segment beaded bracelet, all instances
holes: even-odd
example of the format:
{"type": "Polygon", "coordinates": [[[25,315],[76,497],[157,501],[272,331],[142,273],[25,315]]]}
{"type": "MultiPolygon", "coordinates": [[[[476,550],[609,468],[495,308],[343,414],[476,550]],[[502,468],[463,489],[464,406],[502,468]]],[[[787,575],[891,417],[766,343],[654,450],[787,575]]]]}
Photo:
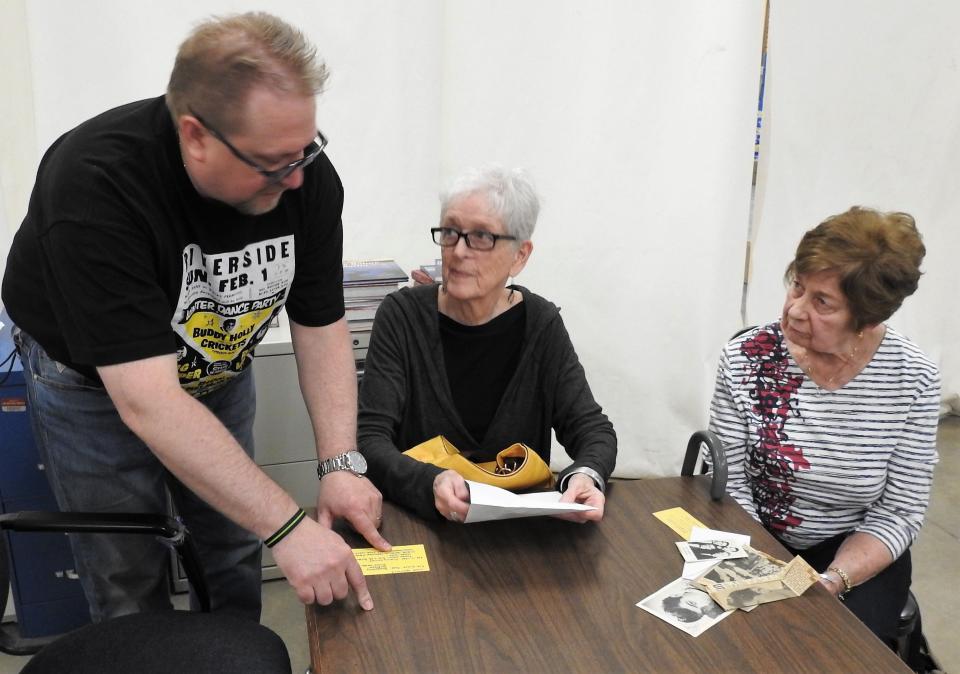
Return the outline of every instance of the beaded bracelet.
{"type": "Polygon", "coordinates": [[[853,589],[853,585],[850,580],[849,575],[845,571],[840,568],[835,566],[832,566],[827,569],[836,573],[840,578],[843,584],[844,588],[840,595],[841,597],[853,589]]]}
{"type": "Polygon", "coordinates": [[[268,548],[272,548],[291,532],[306,516],[305,511],[301,508],[283,525],[273,534],[263,542],[268,548]]]}

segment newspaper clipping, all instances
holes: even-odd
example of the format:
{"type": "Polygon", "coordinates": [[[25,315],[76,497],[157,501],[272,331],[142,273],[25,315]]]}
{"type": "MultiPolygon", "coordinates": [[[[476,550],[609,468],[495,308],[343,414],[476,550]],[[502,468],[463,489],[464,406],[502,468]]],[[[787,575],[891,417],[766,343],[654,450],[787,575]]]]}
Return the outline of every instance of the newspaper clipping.
{"type": "Polygon", "coordinates": [[[723,560],[696,580],[695,584],[704,589],[714,601],[726,610],[739,609],[749,609],[763,603],[800,596],[819,578],[817,572],[799,556],[787,563],[783,562],[745,545],[746,557],[723,560]]]}

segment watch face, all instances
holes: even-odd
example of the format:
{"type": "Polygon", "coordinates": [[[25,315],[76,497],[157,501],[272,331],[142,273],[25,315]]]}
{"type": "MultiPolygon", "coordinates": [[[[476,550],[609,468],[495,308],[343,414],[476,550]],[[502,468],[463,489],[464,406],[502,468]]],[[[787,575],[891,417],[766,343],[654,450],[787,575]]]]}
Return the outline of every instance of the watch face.
{"type": "Polygon", "coordinates": [[[353,450],[346,454],[347,461],[351,471],[360,475],[365,474],[367,470],[367,463],[365,457],[358,451],[353,450]]]}

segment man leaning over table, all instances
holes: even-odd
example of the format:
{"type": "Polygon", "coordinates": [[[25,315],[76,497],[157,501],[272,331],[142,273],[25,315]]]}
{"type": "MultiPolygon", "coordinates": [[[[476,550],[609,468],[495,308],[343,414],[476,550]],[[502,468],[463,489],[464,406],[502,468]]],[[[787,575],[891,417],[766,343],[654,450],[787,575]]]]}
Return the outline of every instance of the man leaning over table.
{"type": "MultiPolygon", "coordinates": [[[[273,556],[302,602],[327,604],[353,590],[364,609],[374,605],[351,549],[329,527],[335,517],[345,517],[373,546],[390,549],[378,531],[382,497],[356,462],[356,379],[342,301],[342,184],[323,150],[326,140],[315,124],[315,99],[327,77],[326,68],[299,30],[266,13],[251,13],[211,19],[199,25],[181,45],[165,96],[131,103],[100,114],[60,137],[43,157],[26,217],[13,242],[3,283],[3,300],[16,326],[37,444],[59,505],[66,511],[165,512],[165,484],[197,543],[209,584],[212,606],[260,618],[261,539],[273,546],[273,556]],[[287,308],[302,393],[311,418],[324,475],[318,493],[318,522],[305,518],[293,499],[253,462],[253,351],[282,305],[287,308]]],[[[171,605],[166,587],[164,547],[147,537],[99,535],[72,537],[75,557],[94,620],[171,605]]]]}

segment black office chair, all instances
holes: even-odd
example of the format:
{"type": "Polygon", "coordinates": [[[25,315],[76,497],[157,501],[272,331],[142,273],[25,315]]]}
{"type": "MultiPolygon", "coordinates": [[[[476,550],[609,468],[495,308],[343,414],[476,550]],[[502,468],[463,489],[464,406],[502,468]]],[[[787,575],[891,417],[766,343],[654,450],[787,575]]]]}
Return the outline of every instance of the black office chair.
{"type": "Polygon", "coordinates": [[[896,650],[900,658],[906,661],[909,655],[910,641],[919,618],[919,608],[915,598],[911,590],[908,594],[907,601],[901,613],[898,624],[896,635],[896,650]]]}
{"type": "MultiPolygon", "coordinates": [[[[100,674],[137,672],[141,674],[246,672],[269,674],[291,672],[291,665],[286,648],[279,636],[258,623],[223,612],[211,613],[207,586],[195,547],[182,523],[168,516],[144,514],[22,512],[0,515],[0,530],[23,532],[121,533],[156,536],[176,550],[200,607],[200,612],[168,610],[127,615],[88,625],[63,636],[39,639],[23,639],[13,626],[4,626],[0,634],[0,650],[15,655],[37,653],[23,669],[21,674],[39,674],[61,672],[100,674]]],[[[7,550],[1,549],[0,557],[0,616],[5,606],[9,579],[7,550]]],[[[0,535],[5,545],[6,535],[0,535]]]]}
{"type": "Polygon", "coordinates": [[[681,476],[691,476],[695,474],[705,474],[712,467],[712,476],[710,492],[712,500],[720,500],[726,491],[727,475],[727,469],[726,456],[722,442],[716,434],[707,430],[693,432],[688,442],[681,470],[681,476]],[[709,464],[702,460],[701,447],[707,445],[711,457],[709,464]]]}
{"type": "Polygon", "coordinates": [[[922,631],[922,620],[920,610],[915,597],[910,590],[905,606],[901,613],[896,634],[896,651],[900,658],[914,671],[924,673],[941,673],[942,669],[930,650],[929,645],[922,631]]]}

